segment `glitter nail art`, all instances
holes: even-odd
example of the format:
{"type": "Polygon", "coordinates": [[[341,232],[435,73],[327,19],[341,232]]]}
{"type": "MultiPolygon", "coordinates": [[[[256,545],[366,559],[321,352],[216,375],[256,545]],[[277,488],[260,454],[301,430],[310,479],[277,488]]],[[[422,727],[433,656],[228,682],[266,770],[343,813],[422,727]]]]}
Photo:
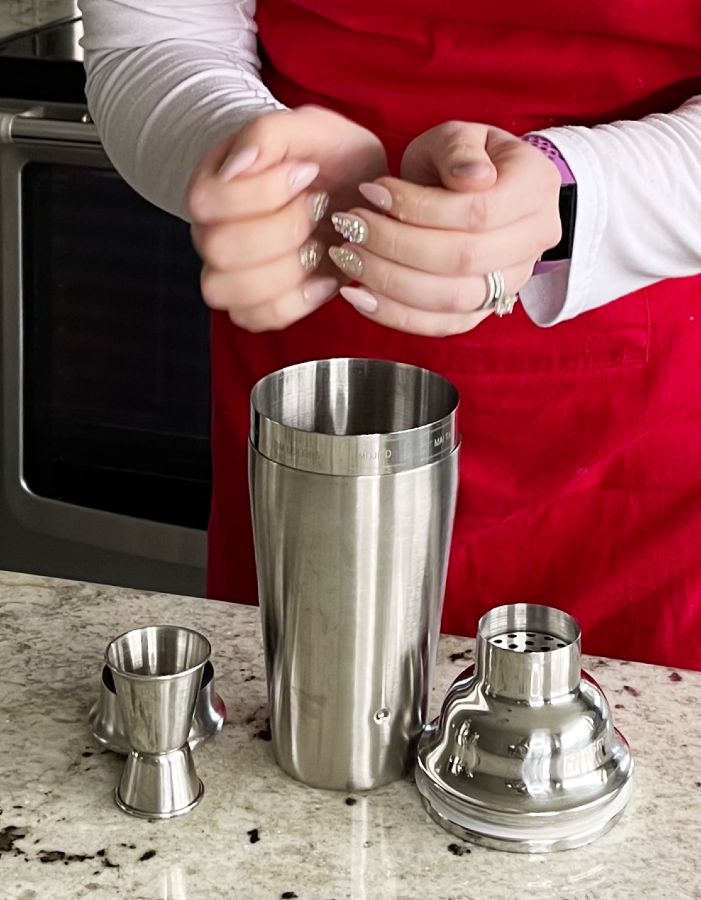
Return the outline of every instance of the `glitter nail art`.
{"type": "Polygon", "coordinates": [[[364,243],[367,239],[368,232],[366,223],[358,217],[349,214],[339,213],[333,213],[331,217],[331,221],[335,230],[351,243],[364,243]]]}
{"type": "Polygon", "coordinates": [[[359,255],[352,250],[344,247],[330,247],[328,252],[333,261],[344,273],[353,278],[358,278],[362,275],[363,269],[362,261],[359,255]]]}
{"type": "Polygon", "coordinates": [[[327,211],[329,204],[329,194],[323,190],[312,195],[310,199],[312,211],[312,217],[313,221],[318,222],[323,219],[327,211]]]}
{"type": "Polygon", "coordinates": [[[317,240],[309,240],[299,248],[299,258],[302,268],[307,272],[313,271],[319,264],[321,257],[321,246],[317,240]]]}

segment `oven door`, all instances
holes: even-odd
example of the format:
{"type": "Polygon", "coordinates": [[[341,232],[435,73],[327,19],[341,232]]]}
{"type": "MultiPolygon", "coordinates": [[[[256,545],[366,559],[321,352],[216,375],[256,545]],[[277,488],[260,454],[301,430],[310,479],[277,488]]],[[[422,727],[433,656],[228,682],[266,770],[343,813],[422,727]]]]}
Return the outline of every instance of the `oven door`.
{"type": "Polygon", "coordinates": [[[185,593],[202,594],[206,527],[210,497],[208,315],[199,295],[199,263],[190,242],[188,226],[138,197],[110,166],[84,107],[37,107],[19,112],[0,102],[0,213],[2,364],[2,478],[0,506],[0,567],[185,593]]]}

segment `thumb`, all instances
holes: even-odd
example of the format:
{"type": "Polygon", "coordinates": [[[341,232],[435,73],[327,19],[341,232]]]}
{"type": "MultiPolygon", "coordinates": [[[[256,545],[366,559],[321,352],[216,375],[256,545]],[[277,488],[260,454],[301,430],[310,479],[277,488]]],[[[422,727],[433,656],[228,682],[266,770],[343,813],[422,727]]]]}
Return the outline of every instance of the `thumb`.
{"type": "Polygon", "coordinates": [[[493,186],[497,177],[497,171],[487,151],[488,126],[457,122],[440,125],[418,137],[408,146],[402,161],[401,173],[403,178],[422,184],[439,184],[449,189],[462,192],[484,190],[493,186]]]}

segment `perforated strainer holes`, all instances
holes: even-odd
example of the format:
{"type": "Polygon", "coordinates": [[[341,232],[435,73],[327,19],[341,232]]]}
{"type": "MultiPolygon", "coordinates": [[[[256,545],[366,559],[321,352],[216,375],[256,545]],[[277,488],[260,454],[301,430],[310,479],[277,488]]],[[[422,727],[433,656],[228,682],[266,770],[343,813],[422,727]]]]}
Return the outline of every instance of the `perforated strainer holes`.
{"type": "Polygon", "coordinates": [[[568,645],[555,635],[544,633],[518,631],[501,634],[489,639],[490,643],[503,649],[507,648],[521,653],[548,652],[568,645]]]}

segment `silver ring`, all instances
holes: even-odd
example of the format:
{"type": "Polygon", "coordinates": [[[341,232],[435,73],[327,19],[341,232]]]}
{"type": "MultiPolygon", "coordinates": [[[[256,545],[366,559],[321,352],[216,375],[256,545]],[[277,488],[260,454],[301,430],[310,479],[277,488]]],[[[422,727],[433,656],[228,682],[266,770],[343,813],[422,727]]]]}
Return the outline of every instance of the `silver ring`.
{"type": "Polygon", "coordinates": [[[487,285],[487,295],[479,310],[493,310],[498,317],[512,313],[518,296],[506,293],[505,279],[503,273],[498,270],[488,273],[485,277],[487,285]]]}

